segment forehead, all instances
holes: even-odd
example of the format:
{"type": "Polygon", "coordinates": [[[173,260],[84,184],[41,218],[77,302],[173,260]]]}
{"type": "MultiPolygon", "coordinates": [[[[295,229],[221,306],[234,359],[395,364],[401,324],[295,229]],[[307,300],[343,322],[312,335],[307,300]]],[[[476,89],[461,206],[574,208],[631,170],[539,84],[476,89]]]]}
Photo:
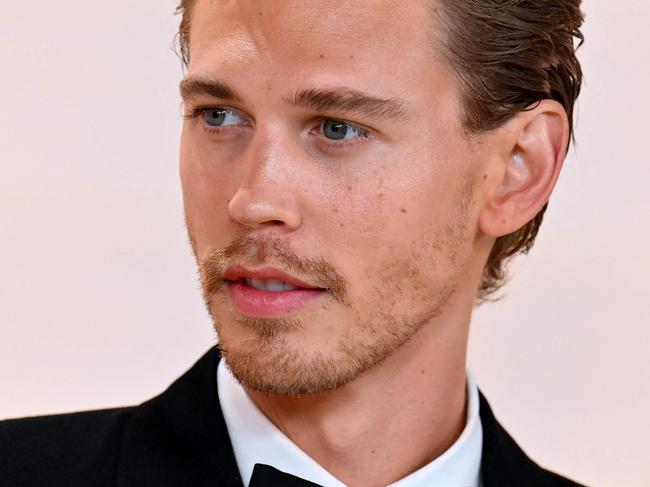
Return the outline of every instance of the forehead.
{"type": "Polygon", "coordinates": [[[418,66],[426,59],[431,63],[433,50],[432,35],[432,19],[427,0],[273,0],[198,0],[194,8],[190,30],[191,62],[189,71],[243,67],[283,72],[298,68],[301,72],[308,68],[322,66],[329,70],[339,67],[352,67],[365,71],[390,70],[390,74],[395,75],[418,66]]]}

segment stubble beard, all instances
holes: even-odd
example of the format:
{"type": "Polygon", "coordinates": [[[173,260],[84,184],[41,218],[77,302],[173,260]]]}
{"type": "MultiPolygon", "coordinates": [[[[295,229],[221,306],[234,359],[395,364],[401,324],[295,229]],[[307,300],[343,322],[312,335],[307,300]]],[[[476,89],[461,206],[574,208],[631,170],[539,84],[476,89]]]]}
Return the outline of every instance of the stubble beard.
{"type": "MultiPolygon", "coordinates": [[[[219,338],[219,347],[227,365],[237,380],[248,389],[269,395],[296,396],[329,392],[353,381],[365,372],[383,361],[410,340],[420,330],[440,315],[456,291],[457,279],[449,278],[443,283],[432,283],[426,280],[418,266],[417,259],[391,262],[386,274],[377,276],[375,282],[381,283],[394,282],[394,273],[397,269],[416,287],[406,286],[401,282],[393,286],[372,289],[369,293],[374,297],[365,306],[365,318],[347,299],[347,284],[335,269],[329,268],[330,274],[338,284],[338,296],[328,296],[326,304],[298,318],[263,319],[228,313],[218,316],[227,306],[219,301],[227,299],[223,287],[210,271],[220,267],[215,265],[215,256],[224,255],[218,252],[200,264],[205,300],[219,338]],[[326,318],[332,306],[342,306],[346,316],[345,332],[331,345],[316,350],[312,345],[308,353],[301,345],[301,339],[309,335],[309,326],[316,326],[326,318]],[[413,301],[414,313],[398,315],[392,311],[401,300],[413,301]],[[249,338],[243,341],[236,335],[243,330],[249,338]]],[[[239,242],[231,248],[238,248],[239,253],[268,258],[269,247],[282,250],[273,254],[274,261],[296,265],[295,254],[286,260],[288,249],[279,242],[239,242]]]]}
{"type": "Polygon", "coordinates": [[[388,315],[378,315],[370,321],[350,323],[349,328],[352,332],[344,335],[331,350],[306,353],[300,347],[292,342],[292,333],[301,333],[310,324],[297,319],[261,320],[246,318],[236,320],[239,324],[259,332],[256,337],[245,342],[245,346],[231,343],[226,333],[218,333],[223,324],[215,320],[215,327],[220,338],[219,347],[228,367],[239,382],[247,388],[267,395],[296,396],[324,393],[335,390],[355,380],[365,372],[379,364],[410,340],[420,330],[440,314],[454,293],[454,288],[446,288],[439,299],[431,309],[416,316],[398,318],[388,315]]]}

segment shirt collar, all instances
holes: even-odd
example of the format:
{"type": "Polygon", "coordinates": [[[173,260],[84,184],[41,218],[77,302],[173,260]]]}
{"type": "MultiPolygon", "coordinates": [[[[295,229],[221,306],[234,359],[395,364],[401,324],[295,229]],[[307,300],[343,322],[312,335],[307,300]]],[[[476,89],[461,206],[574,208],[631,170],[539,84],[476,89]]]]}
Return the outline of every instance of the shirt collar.
{"type": "MultiPolygon", "coordinates": [[[[260,463],[270,465],[280,470],[327,487],[344,487],[343,483],[337,479],[297,446],[272,423],[257,407],[250,398],[243,387],[234,377],[222,359],[217,368],[218,396],[240,474],[245,486],[249,484],[255,463],[260,463]]],[[[447,487],[479,487],[482,446],[482,428],[479,416],[479,397],[477,387],[468,371],[467,376],[468,401],[467,420],[464,430],[454,444],[440,456],[416,471],[390,485],[389,487],[418,487],[436,485],[443,485],[447,487]]]]}

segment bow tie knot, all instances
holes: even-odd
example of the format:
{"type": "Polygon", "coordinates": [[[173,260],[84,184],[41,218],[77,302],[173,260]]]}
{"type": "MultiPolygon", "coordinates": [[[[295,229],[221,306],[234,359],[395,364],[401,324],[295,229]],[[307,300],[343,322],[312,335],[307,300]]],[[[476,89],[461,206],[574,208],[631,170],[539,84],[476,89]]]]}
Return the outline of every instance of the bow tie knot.
{"type": "Polygon", "coordinates": [[[312,482],[290,474],[281,471],[268,465],[260,464],[255,464],[250,482],[248,487],[323,487],[318,484],[312,482]]]}

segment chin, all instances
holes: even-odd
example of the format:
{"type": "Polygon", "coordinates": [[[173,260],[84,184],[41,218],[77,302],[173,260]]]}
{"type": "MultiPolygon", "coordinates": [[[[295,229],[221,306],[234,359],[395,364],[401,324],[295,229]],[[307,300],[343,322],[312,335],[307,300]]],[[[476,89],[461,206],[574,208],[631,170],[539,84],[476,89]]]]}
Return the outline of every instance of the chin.
{"type": "Polygon", "coordinates": [[[329,392],[338,388],[354,379],[357,375],[350,371],[342,371],[335,360],[320,354],[310,356],[302,351],[283,347],[277,343],[270,347],[265,345],[263,350],[240,349],[219,343],[223,356],[229,368],[240,383],[248,389],[268,395],[293,396],[299,396],[329,392]]]}
{"type": "Polygon", "coordinates": [[[325,337],[307,336],[300,320],[291,319],[281,324],[247,320],[231,322],[229,326],[218,326],[219,346],[229,368],[240,383],[251,390],[270,395],[293,396],[328,393],[354,381],[369,369],[380,363],[407,342],[423,324],[394,321],[378,328],[369,324],[350,323],[340,329],[347,331],[338,336],[333,331],[325,337]],[[255,333],[251,333],[252,325],[255,333]]]}
{"type": "MultiPolygon", "coordinates": [[[[296,396],[320,393],[333,390],[354,379],[357,374],[349,369],[338,351],[325,348],[333,340],[321,340],[307,333],[302,319],[294,317],[278,319],[264,319],[239,316],[228,320],[214,321],[223,358],[238,381],[247,388],[261,393],[286,396],[296,396]]],[[[314,320],[308,320],[313,326],[317,326],[314,320]]]]}

